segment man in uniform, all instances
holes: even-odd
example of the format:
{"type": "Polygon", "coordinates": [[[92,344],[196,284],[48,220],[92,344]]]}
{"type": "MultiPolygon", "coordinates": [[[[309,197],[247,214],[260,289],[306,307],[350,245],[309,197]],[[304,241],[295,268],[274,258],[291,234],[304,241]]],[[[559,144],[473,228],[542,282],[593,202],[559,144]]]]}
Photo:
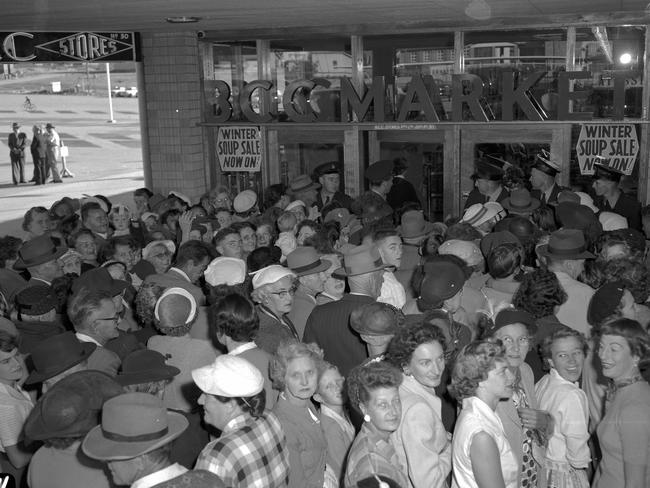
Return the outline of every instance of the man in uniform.
{"type": "Polygon", "coordinates": [[[600,211],[605,212],[614,212],[626,218],[628,222],[628,227],[642,232],[641,213],[641,205],[635,198],[625,194],[620,190],[619,185],[621,179],[624,173],[613,167],[609,166],[609,160],[601,160],[603,161],[594,163],[595,172],[593,186],[597,198],[593,201],[600,211]]]}
{"type": "Polygon", "coordinates": [[[560,171],[560,166],[558,162],[552,159],[550,153],[543,149],[536,157],[534,165],[531,170],[530,182],[532,186],[531,197],[540,201],[542,205],[556,205],[558,195],[564,188],[556,184],[555,177],[560,171]]]}
{"type": "Polygon", "coordinates": [[[336,208],[347,208],[349,211],[352,205],[353,199],[340,189],[340,175],[342,168],[341,162],[328,162],[315,167],[314,174],[321,186],[321,190],[317,193],[316,200],[316,204],[323,218],[330,211],[336,208]]]}

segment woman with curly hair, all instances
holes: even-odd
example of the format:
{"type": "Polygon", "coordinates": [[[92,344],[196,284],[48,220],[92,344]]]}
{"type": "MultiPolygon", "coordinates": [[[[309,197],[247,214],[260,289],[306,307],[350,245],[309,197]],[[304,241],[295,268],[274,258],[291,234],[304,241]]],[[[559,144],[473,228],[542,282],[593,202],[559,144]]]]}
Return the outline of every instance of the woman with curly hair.
{"type": "Polygon", "coordinates": [[[650,411],[647,407],[650,403],[650,387],[640,374],[639,367],[640,362],[647,357],[650,350],[650,341],[646,332],[638,322],[623,318],[603,325],[599,330],[598,341],[598,354],[602,367],[603,373],[611,382],[605,416],[596,429],[602,453],[602,457],[592,487],[597,488],[618,487],[625,488],[650,486],[650,411]]]}
{"type": "Polygon", "coordinates": [[[154,325],[162,335],[157,335],[150,338],[147,344],[148,348],[158,352],[168,358],[167,365],[177,368],[181,371],[166,384],[163,399],[164,406],[185,416],[189,422],[188,430],[174,443],[172,450],[173,459],[188,468],[192,467],[201,449],[208,441],[207,433],[201,426],[201,416],[197,401],[201,393],[192,381],[191,371],[210,364],[217,358],[216,351],[208,341],[190,337],[190,330],[197,317],[197,307],[195,297],[185,289],[172,287],[165,290],[156,302],[154,309],[154,325]]]}
{"type": "Polygon", "coordinates": [[[518,488],[519,465],[507,439],[502,422],[495,411],[500,401],[512,398],[514,377],[507,362],[504,349],[497,343],[485,341],[476,341],[464,347],[457,357],[453,370],[450,391],[463,405],[454,433],[452,453],[453,465],[453,488],[477,488],[481,487],[500,488],[518,488]]]}
{"type": "Polygon", "coordinates": [[[405,468],[401,464],[391,437],[398,427],[401,419],[401,403],[398,389],[404,377],[397,368],[383,361],[374,361],[353,368],[348,376],[347,383],[348,396],[352,406],[364,415],[364,422],[351,447],[348,457],[344,484],[345,488],[357,488],[362,480],[373,479],[392,480],[393,484],[403,488],[408,486],[408,481],[405,475],[405,468]]]}
{"type": "Polygon", "coordinates": [[[439,488],[446,487],[446,479],[451,470],[451,449],[450,436],[446,431],[442,421],[441,400],[436,394],[436,388],[440,386],[445,368],[445,338],[442,331],[436,326],[425,323],[418,323],[399,329],[388,346],[387,361],[402,371],[404,377],[399,389],[402,408],[401,422],[394,436],[397,453],[409,481],[408,486],[414,488],[439,488]]]}
{"type": "Polygon", "coordinates": [[[281,391],[278,401],[273,409],[273,413],[278,417],[286,436],[290,465],[289,488],[323,488],[327,450],[327,445],[320,421],[320,416],[311,402],[312,396],[316,393],[318,385],[318,375],[323,357],[323,351],[314,344],[306,344],[294,339],[281,342],[270,364],[270,375],[275,387],[281,391]]]}

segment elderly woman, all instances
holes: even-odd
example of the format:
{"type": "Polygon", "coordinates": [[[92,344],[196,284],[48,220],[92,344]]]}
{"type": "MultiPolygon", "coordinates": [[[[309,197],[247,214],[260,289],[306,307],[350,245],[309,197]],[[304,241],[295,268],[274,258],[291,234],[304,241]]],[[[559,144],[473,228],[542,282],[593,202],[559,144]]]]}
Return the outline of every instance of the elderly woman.
{"type": "Polygon", "coordinates": [[[453,442],[453,479],[452,488],[517,488],[521,486],[518,482],[519,464],[510,446],[502,423],[495,411],[499,403],[510,398],[513,394],[512,385],[514,378],[504,354],[504,349],[498,344],[486,341],[476,341],[463,348],[457,357],[452,374],[451,392],[463,405],[454,433],[453,442]]]}
{"type": "Polygon", "coordinates": [[[81,256],[82,261],[81,268],[81,273],[97,267],[98,263],[97,259],[98,255],[98,248],[93,232],[87,229],[81,229],[81,230],[69,237],[69,247],[75,249],[81,256]]]}
{"type": "Polygon", "coordinates": [[[51,230],[52,226],[50,215],[48,210],[44,207],[32,207],[25,213],[22,224],[22,228],[26,233],[27,240],[44,234],[48,234],[51,230]]]}
{"type": "Polygon", "coordinates": [[[290,465],[289,488],[323,488],[327,451],[327,445],[320,421],[320,416],[311,403],[311,397],[316,393],[318,385],[318,374],[324,353],[314,344],[305,344],[291,338],[279,345],[270,365],[270,375],[275,387],[281,391],[278,401],[272,411],[278,418],[285,433],[290,465]]]}
{"type": "Polygon", "coordinates": [[[383,361],[373,361],[356,367],[348,375],[347,388],[350,403],[364,415],[364,422],[351,447],[348,457],[344,484],[345,488],[356,488],[359,481],[376,477],[387,478],[394,481],[400,487],[408,487],[408,481],[390,436],[398,429],[401,417],[401,403],[398,389],[404,377],[397,368],[383,361]]]}
{"type": "Polygon", "coordinates": [[[435,388],[439,386],[445,369],[445,339],[441,330],[436,326],[425,323],[416,323],[399,329],[389,344],[387,361],[402,371],[404,377],[399,389],[402,411],[401,421],[394,437],[397,453],[409,479],[409,488],[439,488],[446,487],[446,479],[451,470],[451,447],[450,436],[446,431],[442,421],[441,401],[436,394],[435,388]]]}
{"type": "Polygon", "coordinates": [[[0,403],[2,407],[0,418],[0,457],[3,471],[13,475],[16,480],[16,486],[20,486],[20,482],[31,457],[31,453],[25,446],[23,439],[23,425],[34,405],[31,396],[20,387],[25,375],[24,362],[18,352],[18,336],[14,336],[3,330],[0,334],[0,403]]]}
{"type": "Polygon", "coordinates": [[[224,486],[235,488],[246,488],[252,486],[275,488],[286,487],[289,479],[289,448],[279,419],[272,413],[265,410],[264,378],[258,369],[245,359],[231,355],[224,355],[217,358],[212,364],[192,371],[192,378],[202,392],[198,402],[203,406],[205,422],[221,431],[221,436],[204,447],[196,463],[196,469],[203,469],[213,472],[224,482],[224,486]]]}
{"type": "Polygon", "coordinates": [[[296,329],[287,315],[292,309],[296,285],[296,276],[291,270],[280,265],[271,265],[257,271],[253,276],[252,282],[253,290],[250,297],[258,304],[257,308],[260,321],[260,327],[255,342],[260,348],[271,354],[275,354],[277,347],[284,339],[299,339],[296,329]]]}
{"type": "Polygon", "coordinates": [[[165,274],[170,268],[173,256],[176,250],[175,244],[170,240],[156,240],[158,241],[153,241],[146,245],[142,252],[142,259],[152,264],[157,274],[165,274]]]}
{"type": "Polygon", "coordinates": [[[545,458],[542,465],[541,480],[545,480],[543,486],[574,488],[588,488],[589,484],[586,469],[590,461],[588,421],[589,413],[586,394],[576,385],[582,373],[588,345],[586,339],[581,333],[563,325],[545,339],[542,346],[542,354],[551,371],[536,384],[535,390],[539,406],[553,415],[554,427],[549,439],[545,458]]]}
{"type": "Polygon", "coordinates": [[[648,408],[650,404],[650,386],[640,375],[639,362],[646,357],[650,349],[650,342],[646,333],[638,322],[624,318],[601,325],[599,332],[598,356],[602,365],[602,372],[611,382],[606,413],[597,429],[602,456],[593,485],[594,488],[618,487],[625,488],[650,486],[650,412],[648,408]]]}
{"type": "Polygon", "coordinates": [[[544,459],[543,447],[546,442],[551,417],[548,413],[538,409],[534,388],[534,382],[532,370],[524,361],[531,345],[532,338],[537,328],[534,318],[525,311],[512,308],[500,310],[484,331],[484,338],[503,344],[509,369],[515,380],[512,384],[513,394],[508,401],[499,402],[496,408],[496,412],[502,423],[508,440],[519,467],[517,486],[530,488],[537,485],[539,462],[544,459]]]}

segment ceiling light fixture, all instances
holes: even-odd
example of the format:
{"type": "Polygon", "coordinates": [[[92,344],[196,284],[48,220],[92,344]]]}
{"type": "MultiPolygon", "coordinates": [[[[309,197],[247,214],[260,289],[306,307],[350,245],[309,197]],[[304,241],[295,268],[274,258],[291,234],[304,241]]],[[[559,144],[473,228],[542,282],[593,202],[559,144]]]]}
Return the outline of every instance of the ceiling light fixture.
{"type": "Polygon", "coordinates": [[[619,58],[619,62],[624,65],[629,64],[632,62],[632,56],[630,53],[626,52],[626,53],[621,54],[619,58]]]}
{"type": "Polygon", "coordinates": [[[202,17],[192,16],[170,16],[172,17],[167,17],[165,20],[169,23],[196,23],[200,21],[202,17]]]}
{"type": "Polygon", "coordinates": [[[492,14],[490,5],[488,4],[486,0],[471,0],[471,1],[465,10],[465,14],[469,17],[476,20],[487,20],[491,18],[492,14]]]}

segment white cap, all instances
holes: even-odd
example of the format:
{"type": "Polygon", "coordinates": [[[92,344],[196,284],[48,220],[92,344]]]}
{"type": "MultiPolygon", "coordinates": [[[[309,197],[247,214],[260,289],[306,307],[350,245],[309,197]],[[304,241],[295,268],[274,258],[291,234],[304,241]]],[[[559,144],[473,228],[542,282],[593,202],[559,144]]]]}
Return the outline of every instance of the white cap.
{"type": "Polygon", "coordinates": [[[258,272],[253,273],[253,277],[252,281],[253,289],[257,289],[263,285],[275,283],[286,276],[297,277],[290,269],[280,265],[271,265],[256,271],[258,272]]]}
{"type": "Polygon", "coordinates": [[[628,223],[627,218],[619,214],[612,212],[601,212],[598,217],[604,231],[610,231],[628,228],[628,223]]]}
{"type": "Polygon", "coordinates": [[[197,304],[195,299],[193,295],[187,290],[183,288],[177,287],[173,287],[165,290],[156,302],[154,309],[154,317],[158,320],[160,320],[159,312],[159,308],[161,303],[165,298],[176,295],[181,296],[185,298],[189,301],[190,305],[190,312],[185,320],[184,324],[188,324],[193,320],[195,315],[197,311],[197,304]]]}
{"type": "Polygon", "coordinates": [[[233,201],[233,208],[237,213],[241,213],[246,212],[253,208],[257,202],[257,194],[252,190],[244,190],[235,197],[233,201]]]}
{"type": "Polygon", "coordinates": [[[264,379],[258,368],[244,358],[226,354],[220,356],[210,365],[196,369],[191,372],[192,378],[196,384],[204,393],[232,398],[245,397],[250,397],[263,391],[264,379]]]}
{"type": "Polygon", "coordinates": [[[187,196],[179,192],[175,191],[170,191],[168,195],[170,197],[175,197],[183,201],[188,207],[192,205],[191,199],[187,196]]]}
{"type": "Polygon", "coordinates": [[[176,247],[173,241],[169,240],[156,240],[151,242],[145,246],[142,252],[142,258],[146,260],[149,256],[153,248],[158,245],[162,245],[167,248],[170,253],[174,254],[176,250],[176,247]]]}
{"type": "Polygon", "coordinates": [[[501,220],[506,213],[500,203],[496,202],[487,202],[484,204],[478,203],[468,207],[463,216],[461,222],[470,224],[474,227],[477,227],[487,222],[491,219],[497,217],[496,221],[501,220]]]}
{"type": "Polygon", "coordinates": [[[246,275],[246,263],[241,259],[229,257],[217,257],[209,264],[204,274],[206,282],[212,286],[223,285],[236,285],[244,282],[246,275]]]}
{"type": "Polygon", "coordinates": [[[307,207],[305,203],[301,200],[295,200],[291,202],[290,202],[284,210],[287,211],[291,211],[291,210],[301,206],[305,208],[307,207]]]}

